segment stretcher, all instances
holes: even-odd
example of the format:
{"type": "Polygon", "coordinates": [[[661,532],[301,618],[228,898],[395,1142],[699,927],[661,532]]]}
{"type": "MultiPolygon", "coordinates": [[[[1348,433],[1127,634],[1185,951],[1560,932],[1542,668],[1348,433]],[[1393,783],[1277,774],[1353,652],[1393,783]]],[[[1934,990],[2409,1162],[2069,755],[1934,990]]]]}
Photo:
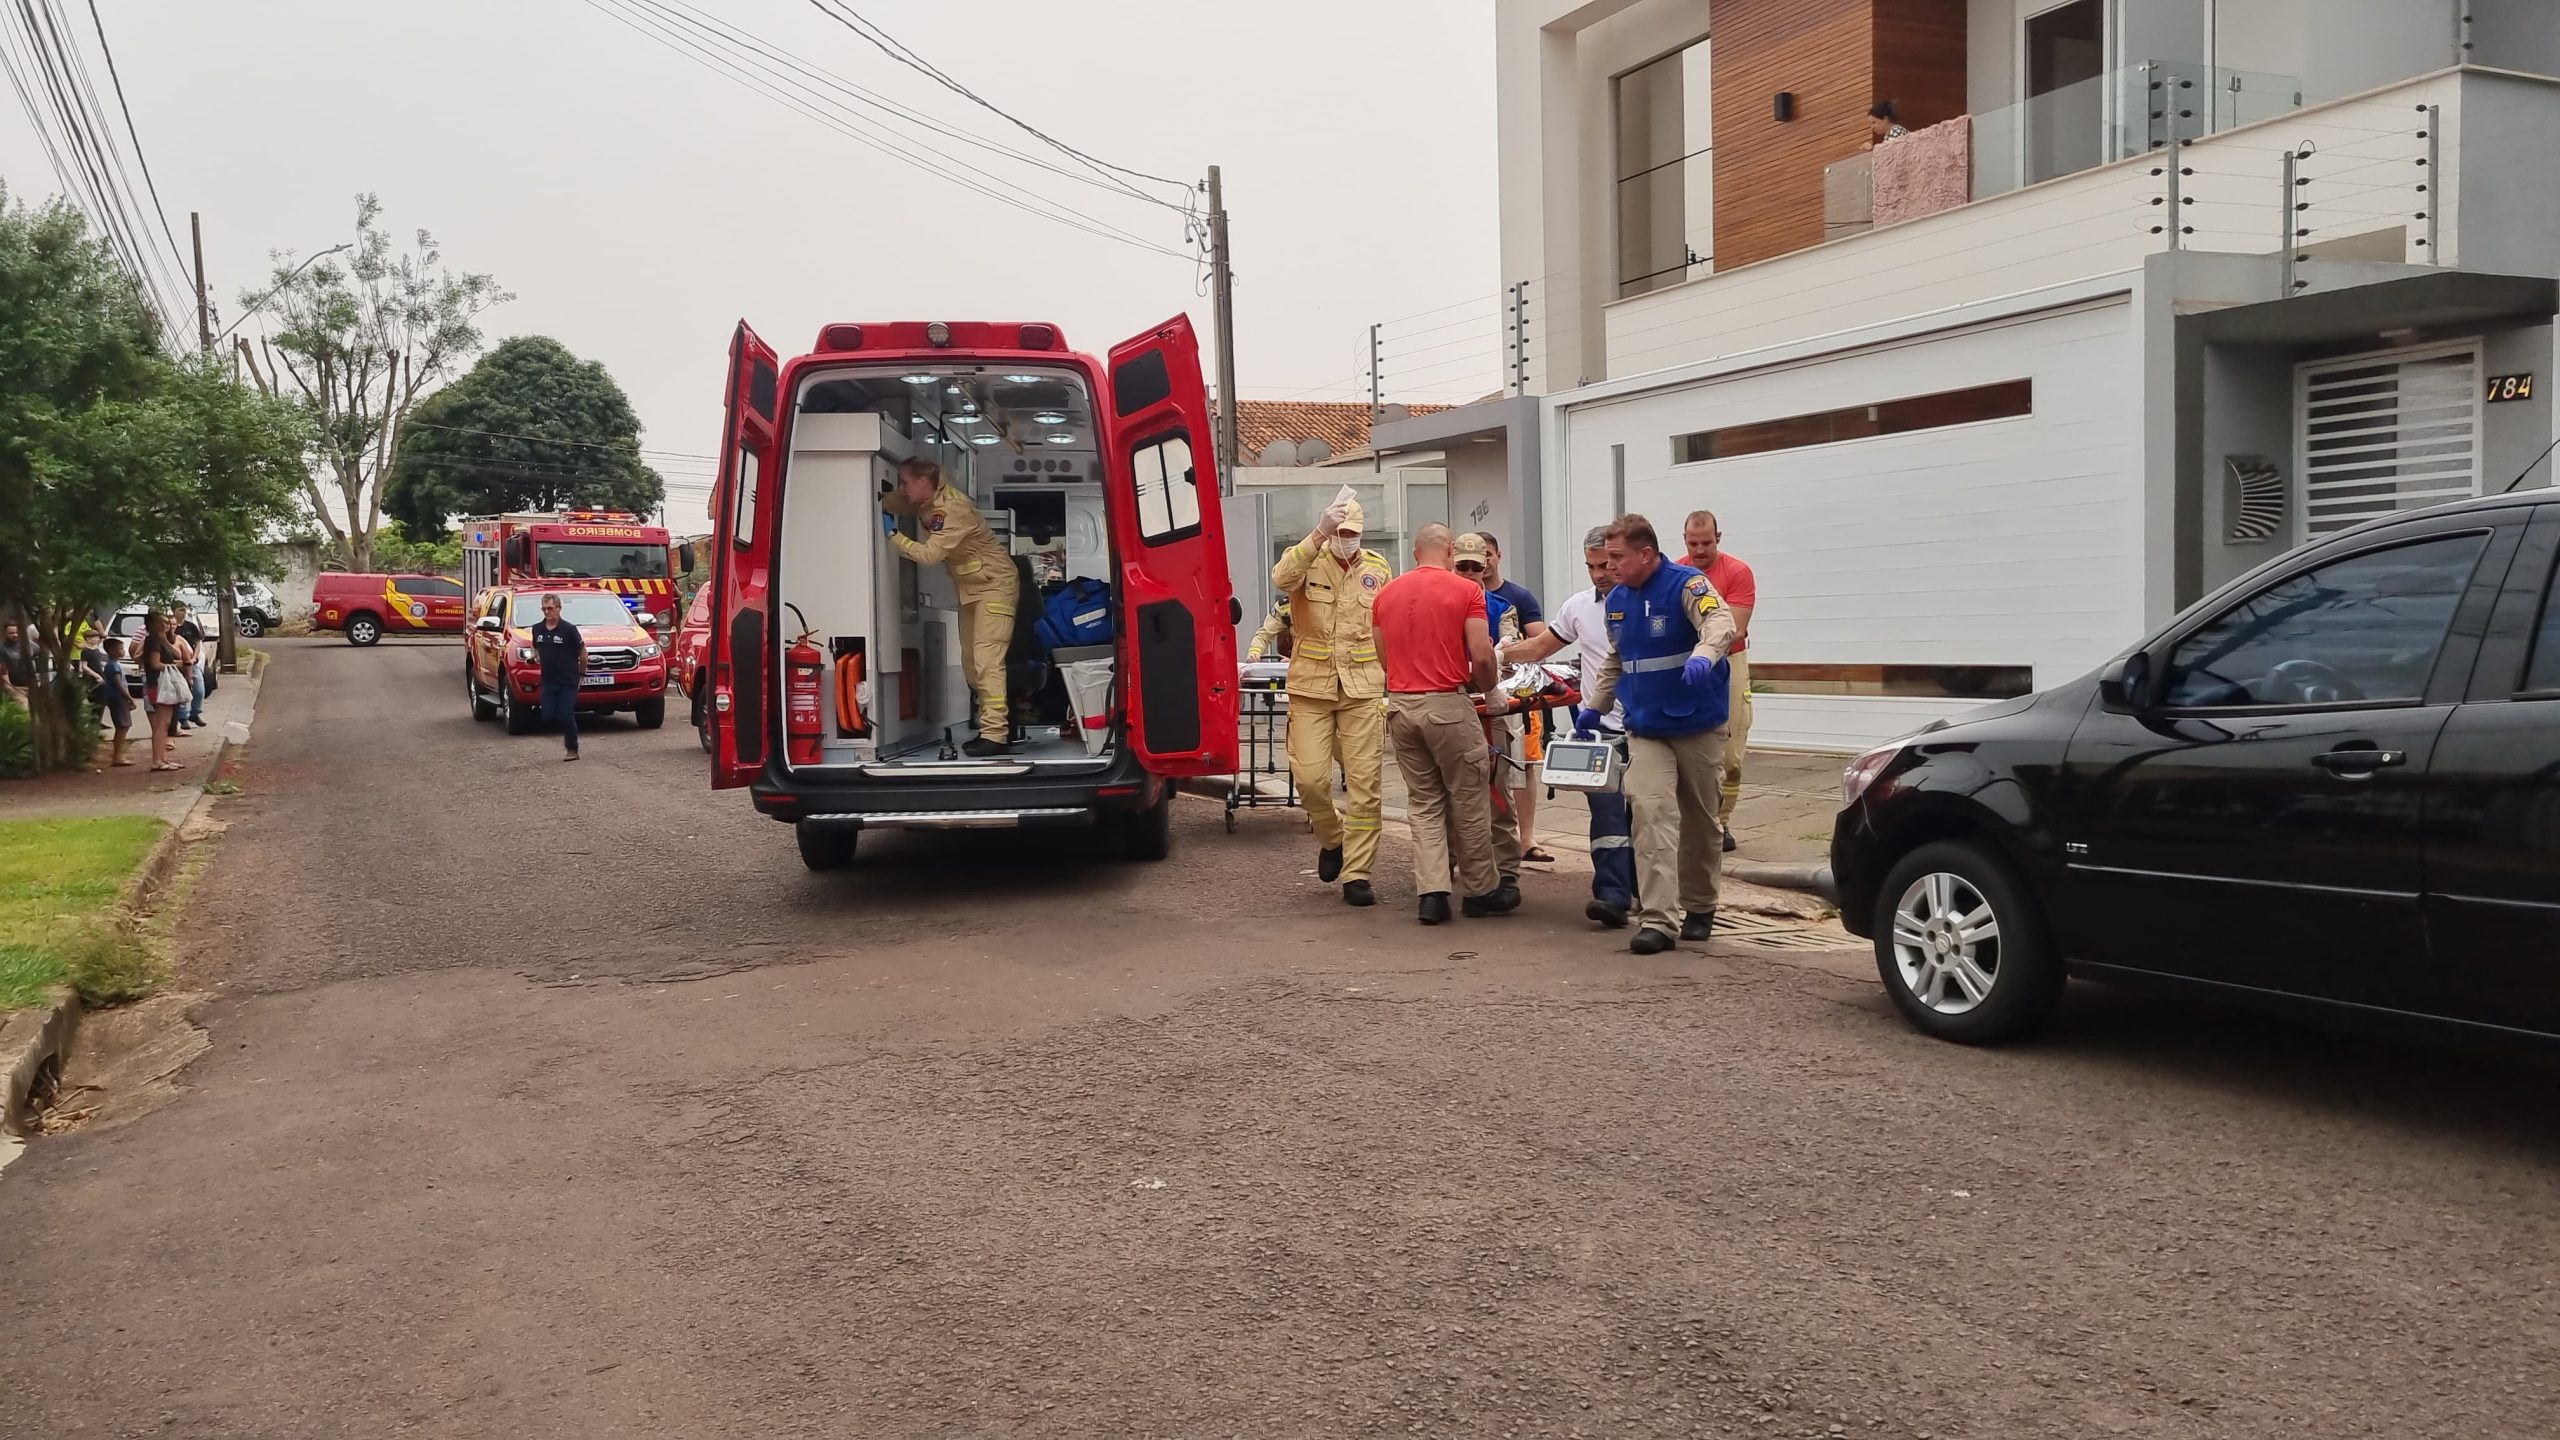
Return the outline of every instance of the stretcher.
{"type": "Polygon", "coordinates": [[[1511,758],[1503,738],[1502,723],[1513,715],[1532,715],[1552,709],[1572,710],[1581,704],[1577,670],[1572,665],[1534,663],[1510,666],[1489,695],[1477,697],[1476,707],[1485,727],[1487,743],[1493,758],[1491,772],[1494,812],[1499,819],[1512,817],[1510,791],[1527,781],[1527,765],[1511,758]]]}
{"type": "Polygon", "coordinates": [[[1288,696],[1286,688],[1287,660],[1246,661],[1239,665],[1239,758],[1237,774],[1232,776],[1225,806],[1225,829],[1236,831],[1238,810],[1271,807],[1295,807],[1300,803],[1287,753],[1288,696]]]}

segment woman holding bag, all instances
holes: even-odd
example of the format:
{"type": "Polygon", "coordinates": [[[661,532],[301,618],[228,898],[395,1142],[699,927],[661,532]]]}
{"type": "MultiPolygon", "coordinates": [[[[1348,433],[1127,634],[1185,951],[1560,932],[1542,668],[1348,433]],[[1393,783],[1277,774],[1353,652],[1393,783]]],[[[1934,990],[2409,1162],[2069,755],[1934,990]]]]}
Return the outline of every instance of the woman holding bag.
{"type": "Polygon", "coordinates": [[[152,772],[174,772],[184,768],[171,760],[173,725],[180,711],[193,699],[187,666],[191,663],[185,643],[174,634],[170,615],[156,610],[149,615],[142,651],[151,736],[152,772]]]}

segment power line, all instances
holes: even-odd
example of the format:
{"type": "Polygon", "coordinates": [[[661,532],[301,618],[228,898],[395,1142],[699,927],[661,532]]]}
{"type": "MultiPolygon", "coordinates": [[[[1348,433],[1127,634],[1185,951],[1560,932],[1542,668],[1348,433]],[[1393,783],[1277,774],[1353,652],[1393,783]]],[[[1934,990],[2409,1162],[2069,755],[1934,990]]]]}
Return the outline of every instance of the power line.
{"type": "MultiPolygon", "coordinates": [[[[1122,185],[1091,179],[1017,151],[906,113],[882,97],[822,70],[798,63],[794,57],[677,0],[615,0],[621,5],[642,7],[661,18],[702,31],[712,47],[820,104],[851,114],[844,106],[797,76],[782,73],[758,57],[768,57],[799,72],[816,77],[820,83],[895,121],[910,121],[938,133],[991,150],[1047,172],[1121,196],[1129,196],[1187,213],[1122,185]]],[[[1001,187],[1012,183],[925,141],[902,135],[900,139],[945,163],[1001,187]]],[[[1027,192],[1034,199],[1141,246],[1153,245],[1142,237],[1035,192],[1027,192]]],[[[690,37],[670,34],[666,37],[699,51],[702,45],[690,37]]],[[[908,162],[923,165],[911,154],[904,155],[908,162]]],[[[863,124],[877,123],[868,116],[859,116],[863,124]]]]}
{"type": "Polygon", "coordinates": [[[661,13],[684,12],[674,17],[698,30],[738,42],[836,92],[893,123],[908,124],[1086,186],[1188,214],[1188,208],[1136,191],[1123,183],[1082,174],[1048,162],[1026,152],[913,113],[878,92],[862,87],[827,69],[807,63],[794,54],[680,0],[638,0],[661,13]]]}
{"type": "Polygon", "coordinates": [[[1057,139],[990,102],[934,65],[841,0],[808,0],[814,9],[855,33],[896,62],[914,70],[1054,148],[1101,172],[1107,171],[1180,188],[1187,197],[1192,192],[1189,184],[1103,161],[1057,139]]]}
{"type": "Polygon", "coordinates": [[[651,11],[632,15],[612,6],[637,0],[582,0],[594,10],[795,112],[866,147],[924,172],[1026,213],[1101,238],[1185,261],[1196,260],[1193,255],[1150,242],[1044,197],[1038,197],[1048,209],[1025,202],[1021,195],[997,187],[1009,183],[946,155],[941,157],[955,169],[982,176],[988,183],[982,184],[936,166],[873,135],[852,128],[839,119],[811,108],[808,100],[778,90],[748,71],[774,74],[751,58],[739,60],[737,50],[705,44],[692,36],[668,29],[651,11]]]}
{"type": "Polygon", "coordinates": [[[52,0],[45,0],[44,19],[40,21],[34,0],[18,0],[14,10],[2,11],[17,27],[9,37],[24,49],[24,57],[7,68],[65,189],[88,218],[172,342],[178,330],[161,284],[167,266],[156,245],[148,245],[140,236],[109,166],[110,153],[121,170],[121,152],[101,143],[104,118],[95,108],[94,87],[87,87],[88,105],[81,103],[86,74],[76,51],[65,44],[52,0]],[[164,271],[160,280],[151,275],[154,262],[164,271]],[[40,112],[50,109],[50,122],[40,112]]]}
{"type": "Polygon", "coordinates": [[[86,0],[123,118],[164,236],[167,240],[172,254],[181,254],[174,232],[156,189],[156,179],[153,175],[131,114],[116,62],[95,0],[86,0]]]}
{"type": "MultiPolygon", "coordinates": [[[[133,211],[138,205],[133,182],[112,126],[108,124],[87,65],[56,0],[40,0],[45,27],[92,153],[100,156],[100,173],[124,230],[126,243],[138,261],[146,260],[177,293],[191,293],[191,287],[176,280],[169,252],[162,251],[147,229],[135,223],[133,211]]],[[[168,293],[155,288],[155,298],[162,304],[165,319],[173,318],[168,293]]]]}

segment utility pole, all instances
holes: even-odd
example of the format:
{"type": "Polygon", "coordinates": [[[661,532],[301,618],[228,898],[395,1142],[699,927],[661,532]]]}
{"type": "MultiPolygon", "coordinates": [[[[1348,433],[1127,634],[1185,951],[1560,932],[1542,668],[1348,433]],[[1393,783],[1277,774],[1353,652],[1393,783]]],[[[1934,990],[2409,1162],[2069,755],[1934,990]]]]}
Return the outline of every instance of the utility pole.
{"type": "Polygon", "coordinates": [[[1374,430],[1383,410],[1380,364],[1381,348],[1381,324],[1372,323],[1369,337],[1369,364],[1370,396],[1369,415],[1371,431],[1370,446],[1373,456],[1373,473],[1382,473],[1383,460],[1377,449],[1374,430]]]}
{"type": "MultiPolygon", "coordinates": [[[[217,666],[222,672],[237,672],[236,626],[237,622],[237,605],[232,573],[227,562],[218,568],[213,580],[219,634],[217,640],[217,666]]],[[[202,248],[201,219],[199,212],[190,212],[191,231],[200,344],[200,359],[209,364],[213,345],[209,291],[202,248]]]]}
{"type": "Polygon", "coordinates": [[[1234,494],[1234,472],[1239,462],[1238,451],[1239,421],[1235,374],[1235,350],[1231,260],[1227,212],[1224,208],[1220,166],[1210,165],[1206,180],[1213,302],[1215,312],[1219,414],[1213,443],[1222,496],[1234,494]]]}

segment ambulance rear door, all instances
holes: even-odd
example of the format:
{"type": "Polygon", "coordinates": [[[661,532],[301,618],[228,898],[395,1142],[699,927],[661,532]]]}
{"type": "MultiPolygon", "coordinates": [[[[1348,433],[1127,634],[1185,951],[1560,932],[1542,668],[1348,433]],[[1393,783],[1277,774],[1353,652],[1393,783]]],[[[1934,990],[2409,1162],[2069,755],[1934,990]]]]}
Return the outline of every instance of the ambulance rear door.
{"type": "Polygon", "coordinates": [[[714,789],[746,787],[764,770],[776,729],[770,709],[775,700],[769,596],[772,564],[779,366],[776,354],[742,320],[733,337],[726,391],[726,415],[717,486],[712,584],[717,604],[708,639],[714,789]]]}
{"type": "Polygon", "coordinates": [[[1239,753],[1233,597],[1224,545],[1211,423],[1194,332],[1187,318],[1179,316],[1113,348],[1109,354],[1111,426],[1105,503],[1120,571],[1122,685],[1130,743],[1145,768],[1164,777],[1233,774],[1239,753]]]}

